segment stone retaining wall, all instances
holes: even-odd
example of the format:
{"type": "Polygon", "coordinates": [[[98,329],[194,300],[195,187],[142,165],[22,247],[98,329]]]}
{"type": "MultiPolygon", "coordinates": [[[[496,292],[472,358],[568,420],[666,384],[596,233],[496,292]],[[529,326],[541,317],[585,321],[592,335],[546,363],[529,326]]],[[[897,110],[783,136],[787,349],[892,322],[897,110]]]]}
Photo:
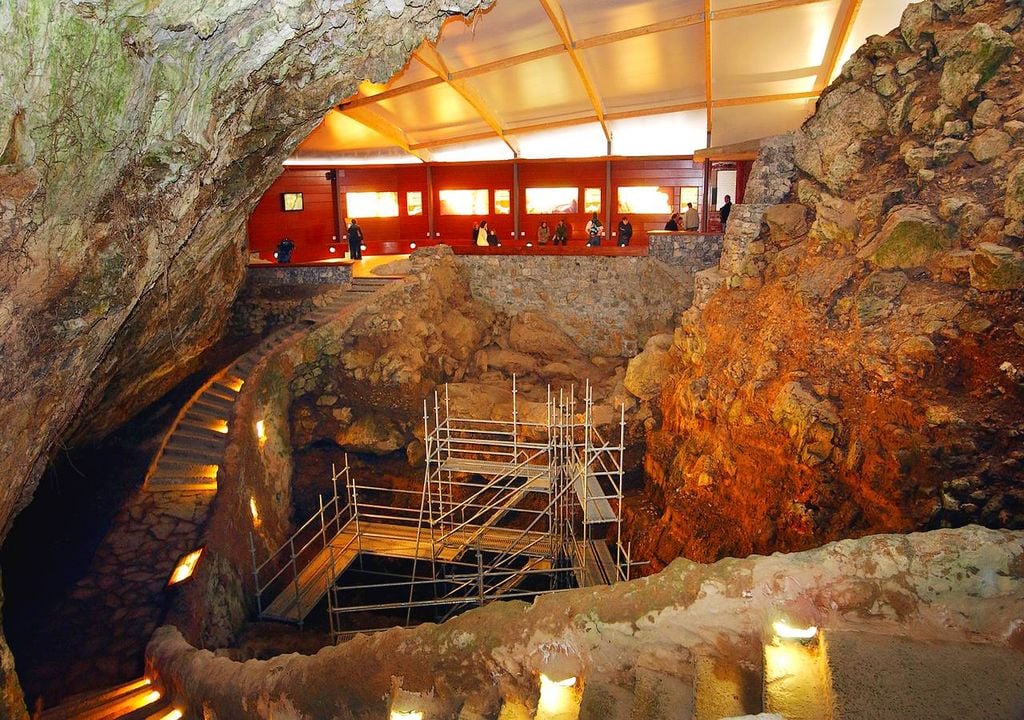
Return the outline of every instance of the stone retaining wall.
{"type": "Polygon", "coordinates": [[[713,236],[677,237],[660,239],[649,257],[529,256],[461,256],[457,259],[469,274],[472,293],[476,298],[512,315],[533,311],[548,314],[584,351],[605,356],[633,355],[647,337],[670,330],[676,317],[690,306],[693,292],[693,276],[696,271],[717,264],[721,248],[720,238],[713,236]]]}
{"type": "Polygon", "coordinates": [[[286,285],[345,284],[351,280],[351,264],[339,263],[308,265],[275,264],[259,265],[249,265],[247,271],[247,283],[267,286],[286,285]]]}

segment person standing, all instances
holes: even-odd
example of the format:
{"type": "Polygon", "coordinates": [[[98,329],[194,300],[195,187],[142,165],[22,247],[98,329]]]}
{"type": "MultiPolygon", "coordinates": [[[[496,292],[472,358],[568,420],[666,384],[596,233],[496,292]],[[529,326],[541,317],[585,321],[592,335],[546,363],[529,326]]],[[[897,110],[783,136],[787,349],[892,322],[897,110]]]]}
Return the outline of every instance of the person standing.
{"type": "Polygon", "coordinates": [[[539,227],[538,226],[537,239],[538,245],[547,245],[551,237],[551,232],[547,222],[542,220],[539,227]]]}
{"type": "Polygon", "coordinates": [[[693,207],[692,203],[687,203],[687,209],[683,215],[683,229],[687,231],[696,231],[699,227],[699,215],[697,210],[693,207]]]}
{"type": "Polygon", "coordinates": [[[276,249],[275,256],[278,263],[290,263],[292,254],[296,244],[289,238],[285,237],[279,243],[276,249]]]}
{"type": "Polygon", "coordinates": [[[629,245],[633,232],[633,228],[628,217],[623,217],[618,224],[618,246],[623,247],[629,245]]]}
{"type": "Polygon", "coordinates": [[[347,233],[349,248],[349,257],[353,260],[361,260],[362,256],[363,234],[360,226],[355,218],[351,218],[347,233]]]}
{"type": "Polygon", "coordinates": [[[477,228],[475,242],[476,246],[480,247],[489,246],[487,224],[486,220],[481,220],[477,228]]]}
{"type": "Polygon", "coordinates": [[[731,212],[732,204],[730,195],[724,195],[724,203],[718,212],[720,212],[721,224],[723,231],[725,230],[729,216],[731,212]]]}
{"type": "Polygon", "coordinates": [[[586,230],[588,237],[587,246],[593,247],[600,246],[600,238],[603,231],[603,226],[596,212],[594,212],[591,219],[588,222],[586,226],[586,230]]]}
{"type": "Polygon", "coordinates": [[[561,219],[556,226],[554,236],[553,242],[552,244],[556,246],[560,244],[563,246],[567,246],[568,234],[568,227],[564,219],[561,219]]]}

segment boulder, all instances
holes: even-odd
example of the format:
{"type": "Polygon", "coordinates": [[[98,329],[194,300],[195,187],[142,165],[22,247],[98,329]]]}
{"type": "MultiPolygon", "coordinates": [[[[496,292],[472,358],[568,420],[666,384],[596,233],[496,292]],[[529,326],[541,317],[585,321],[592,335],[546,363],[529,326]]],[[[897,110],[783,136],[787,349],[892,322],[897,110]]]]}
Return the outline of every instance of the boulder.
{"type": "Polygon", "coordinates": [[[869,325],[887,317],[891,314],[898,298],[907,284],[906,275],[901,271],[896,270],[890,271],[879,270],[870,274],[861,285],[856,296],[854,310],[860,323],[864,325],[869,325]]]}
{"type": "Polygon", "coordinates": [[[1012,37],[1004,31],[995,29],[985,23],[977,23],[945,52],[946,59],[939,85],[939,90],[944,101],[954,107],[960,107],[969,96],[991,79],[1013,51],[1015,46],[1012,37]]]}
{"type": "Polygon", "coordinates": [[[816,206],[817,216],[810,230],[811,237],[822,247],[832,247],[849,248],[855,245],[860,230],[860,226],[855,207],[852,203],[823,194],[820,203],[816,206]]]}
{"type": "Polygon", "coordinates": [[[973,116],[972,120],[973,126],[977,129],[996,126],[1002,118],[1002,112],[999,106],[995,102],[990,99],[984,99],[978,106],[973,116]]]}
{"type": "Polygon", "coordinates": [[[970,269],[971,285],[978,290],[987,291],[1011,290],[1024,288],[1024,254],[1008,247],[991,243],[982,243],[975,250],[970,269]]]}
{"type": "Polygon", "coordinates": [[[880,268],[908,268],[922,266],[935,254],[952,247],[952,238],[946,227],[934,216],[928,207],[917,205],[899,206],[891,211],[879,234],[878,243],[872,259],[880,268]]]}
{"type": "Polygon", "coordinates": [[[809,119],[796,135],[794,157],[798,167],[837,193],[862,169],[861,140],[875,134],[886,125],[888,113],[882,99],[875,93],[862,87],[849,83],[836,87],[821,97],[817,114],[809,119]]]}
{"type": "Polygon", "coordinates": [[[1011,137],[1006,133],[993,128],[989,128],[972,139],[968,147],[969,151],[978,162],[987,163],[999,157],[1007,152],[1011,145],[1011,137]]]}
{"type": "Polygon", "coordinates": [[[772,406],[772,419],[782,427],[796,443],[801,461],[809,465],[816,465],[828,458],[834,446],[833,440],[839,429],[840,419],[836,408],[829,400],[821,398],[805,381],[792,381],[785,384],[778,393],[772,406]]]}
{"type": "Polygon", "coordinates": [[[1004,215],[1008,221],[1024,221],[1024,160],[1021,160],[1010,172],[1007,179],[1004,206],[1004,215]]]}
{"type": "Polygon", "coordinates": [[[931,37],[930,26],[934,19],[934,6],[929,2],[910,3],[902,15],[899,29],[906,43],[910,48],[915,50],[927,47],[931,37]]]}
{"type": "Polygon", "coordinates": [[[794,160],[794,133],[786,133],[781,135],[773,136],[762,141],[757,160],[752,167],[744,195],[744,203],[757,204],[779,203],[791,190],[796,174],[796,166],[794,160]]]}
{"type": "Polygon", "coordinates": [[[772,239],[780,247],[785,248],[799,241],[809,231],[808,218],[808,208],[800,203],[788,203],[770,206],[766,211],[763,219],[769,227],[772,239]]]}
{"type": "Polygon", "coordinates": [[[551,320],[543,314],[534,312],[527,312],[512,318],[509,334],[509,347],[519,352],[535,355],[548,360],[561,359],[567,357],[579,356],[581,351],[574,341],[551,320]]]}
{"type": "Polygon", "coordinates": [[[665,379],[671,371],[670,355],[669,351],[672,343],[673,336],[668,334],[654,336],[648,340],[643,351],[629,361],[624,380],[624,386],[632,394],[642,400],[647,400],[656,396],[660,391],[665,379]]]}

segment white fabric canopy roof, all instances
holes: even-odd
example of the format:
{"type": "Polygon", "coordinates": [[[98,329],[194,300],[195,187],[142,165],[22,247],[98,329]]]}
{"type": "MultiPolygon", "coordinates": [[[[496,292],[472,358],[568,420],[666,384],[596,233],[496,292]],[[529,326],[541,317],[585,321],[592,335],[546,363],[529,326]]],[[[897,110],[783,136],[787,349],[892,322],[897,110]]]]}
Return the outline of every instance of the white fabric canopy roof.
{"type": "Polygon", "coordinates": [[[451,18],[435,44],[423,43],[405,69],[384,86],[364,82],[359,93],[332,110],[286,164],[345,164],[614,156],[687,155],[703,147],[729,145],[797,128],[813,109],[817,97],[867,37],[894,29],[909,0],[498,0],[492,8],[468,18],[451,18]]]}

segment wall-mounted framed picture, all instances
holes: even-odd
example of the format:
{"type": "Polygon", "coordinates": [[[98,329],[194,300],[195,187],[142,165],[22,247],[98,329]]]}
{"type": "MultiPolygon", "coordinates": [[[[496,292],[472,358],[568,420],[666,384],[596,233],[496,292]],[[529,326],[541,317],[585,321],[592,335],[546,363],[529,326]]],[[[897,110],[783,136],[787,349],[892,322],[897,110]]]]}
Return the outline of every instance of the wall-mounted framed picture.
{"type": "Polygon", "coordinates": [[[286,192],[281,194],[281,202],[283,211],[287,212],[294,211],[303,211],[303,194],[300,192],[286,192]]]}

